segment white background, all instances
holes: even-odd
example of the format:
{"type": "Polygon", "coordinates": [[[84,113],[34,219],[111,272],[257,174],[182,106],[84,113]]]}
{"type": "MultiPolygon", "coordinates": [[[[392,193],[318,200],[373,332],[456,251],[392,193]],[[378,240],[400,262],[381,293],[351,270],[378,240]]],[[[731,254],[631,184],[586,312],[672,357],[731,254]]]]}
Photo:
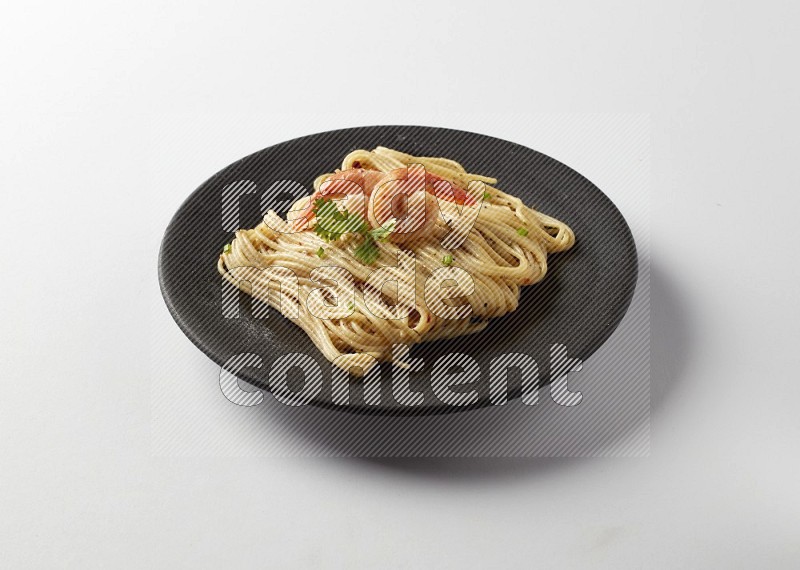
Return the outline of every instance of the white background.
{"type": "MultiPolygon", "coordinates": [[[[381,568],[576,567],[796,567],[800,558],[798,366],[797,229],[797,6],[789,3],[678,3],[647,7],[640,3],[487,4],[259,3],[237,7],[204,4],[24,3],[2,9],[0,119],[2,205],[0,227],[7,262],[0,293],[3,396],[0,400],[0,559],[9,567],[173,567],[381,568]],[[602,186],[614,153],[589,133],[581,145],[558,145],[503,120],[488,126],[485,115],[499,112],[511,117],[546,112],[645,112],[651,115],[653,419],[650,457],[629,459],[383,460],[253,457],[159,457],[151,448],[151,323],[157,248],[163,226],[182,198],[209,174],[262,146],[313,131],[359,124],[404,122],[460,127],[514,140],[555,156],[602,186]],[[156,197],[151,190],[164,172],[193,183],[156,197]]],[[[204,376],[212,367],[184,338],[172,366],[204,376]]]]}

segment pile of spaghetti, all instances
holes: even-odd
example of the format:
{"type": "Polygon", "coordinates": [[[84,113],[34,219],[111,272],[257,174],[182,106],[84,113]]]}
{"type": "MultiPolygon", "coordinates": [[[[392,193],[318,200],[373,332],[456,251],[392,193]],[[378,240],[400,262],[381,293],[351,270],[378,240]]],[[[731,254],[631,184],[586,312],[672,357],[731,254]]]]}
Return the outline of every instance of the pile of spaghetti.
{"type": "Polygon", "coordinates": [[[313,194],[297,200],[285,219],[270,210],[256,228],[238,230],[232,244],[226,245],[218,261],[218,270],[226,280],[279,311],[302,328],[325,356],[342,369],[363,375],[378,361],[391,360],[394,344],[407,345],[478,332],[487,326],[488,319],[501,316],[518,308],[521,287],[539,282],[546,276],[548,254],[568,250],[576,239],[569,226],[522,203],[520,199],[496,189],[496,179],[469,173],[455,160],[437,157],[417,157],[379,146],[373,150],[357,150],[346,155],[339,170],[316,177],[313,194]],[[446,287],[425,288],[430,278],[435,277],[464,293],[458,298],[430,291],[445,291],[446,287]],[[369,278],[379,267],[390,284],[376,291],[369,278]],[[410,259],[415,274],[404,295],[398,283],[407,278],[410,259]]]}

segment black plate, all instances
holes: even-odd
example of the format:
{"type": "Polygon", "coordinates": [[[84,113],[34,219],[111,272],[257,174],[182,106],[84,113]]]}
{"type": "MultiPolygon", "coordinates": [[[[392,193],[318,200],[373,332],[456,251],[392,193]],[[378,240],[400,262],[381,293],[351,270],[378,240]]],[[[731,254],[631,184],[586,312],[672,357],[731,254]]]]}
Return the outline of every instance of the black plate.
{"type": "MultiPolygon", "coordinates": [[[[267,390],[271,363],[282,354],[302,352],[313,357],[323,370],[324,386],[311,405],[375,414],[425,414],[457,411],[490,405],[488,383],[489,362],[494,356],[521,351],[537,360],[542,385],[549,380],[549,348],[555,343],[566,345],[569,356],[585,360],[609,337],[627,311],[635,286],[637,274],[636,248],[629,228],[614,204],[590,181],[557,160],[515,143],[475,133],[420,126],[370,126],[314,134],[278,144],[241,159],[213,176],[188,197],[170,222],[162,242],[159,261],[160,286],[168,308],[183,332],[206,354],[220,366],[236,354],[247,352],[262,356],[263,367],[244,369],[238,377],[267,390]],[[365,406],[358,381],[351,380],[351,404],[344,408],[331,402],[330,365],[299,327],[272,310],[267,318],[253,318],[243,297],[238,318],[224,318],[222,310],[222,279],[215,268],[218,255],[234,233],[224,230],[221,209],[223,187],[245,179],[257,184],[257,191],[240,198],[239,226],[252,228],[260,222],[262,193],[268,202],[273,198],[267,191],[278,180],[293,180],[310,189],[314,176],[338,167],[344,155],[357,148],[372,148],[382,145],[419,156],[446,156],[460,161],[469,171],[497,177],[500,189],[523,198],[524,202],[571,225],[578,239],[572,250],[549,257],[549,270],[543,282],[524,289],[518,310],[492,322],[483,333],[412,347],[411,355],[425,359],[424,370],[412,374],[411,388],[424,393],[424,404],[410,408],[394,401],[390,383],[391,368],[383,363],[381,406],[365,406]],[[467,353],[481,365],[482,377],[466,389],[476,387],[481,398],[470,407],[446,407],[438,401],[430,386],[431,365],[440,355],[453,352],[467,353]]],[[[509,374],[509,400],[520,395],[519,377],[509,374]]],[[[300,390],[302,379],[290,380],[290,386],[300,390]]]]}

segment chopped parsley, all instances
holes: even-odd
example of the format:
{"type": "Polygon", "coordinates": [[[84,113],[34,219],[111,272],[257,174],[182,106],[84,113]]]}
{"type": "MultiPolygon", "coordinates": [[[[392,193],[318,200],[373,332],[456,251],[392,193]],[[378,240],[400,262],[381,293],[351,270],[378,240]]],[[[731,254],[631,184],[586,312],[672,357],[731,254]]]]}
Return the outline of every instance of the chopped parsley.
{"type": "Polygon", "coordinates": [[[360,260],[367,265],[371,265],[376,261],[380,254],[380,250],[377,245],[377,242],[382,242],[386,241],[394,228],[395,222],[393,221],[386,227],[379,227],[364,233],[364,241],[354,250],[354,255],[360,260]]]}
{"type": "Polygon", "coordinates": [[[232,248],[231,244],[225,244],[223,248],[223,253],[226,254],[230,253],[232,249],[232,248]]]}
{"type": "MultiPolygon", "coordinates": [[[[313,211],[317,218],[317,223],[314,228],[315,233],[328,242],[336,241],[347,233],[356,233],[362,236],[363,241],[353,252],[356,258],[366,265],[372,265],[380,255],[380,250],[376,242],[386,241],[391,233],[395,222],[390,223],[388,227],[380,227],[370,230],[367,222],[359,215],[355,213],[349,213],[346,209],[341,212],[331,199],[316,199],[313,211]]],[[[324,251],[321,247],[317,254],[321,259],[324,255],[324,251]]]]}
{"type": "Polygon", "coordinates": [[[449,266],[452,265],[453,261],[453,256],[450,254],[448,254],[443,257],[442,262],[445,266],[449,266]]]}
{"type": "Polygon", "coordinates": [[[388,225],[388,227],[380,227],[370,230],[369,234],[377,241],[386,241],[393,230],[395,225],[395,221],[393,219],[388,225]]]}
{"type": "Polygon", "coordinates": [[[349,232],[362,233],[366,232],[367,228],[367,224],[363,218],[357,214],[346,212],[348,210],[340,211],[332,200],[326,199],[316,199],[313,211],[317,218],[317,223],[314,228],[315,233],[325,240],[329,242],[338,240],[341,236],[349,232]]]}
{"type": "Polygon", "coordinates": [[[380,254],[380,251],[374,239],[368,233],[364,240],[354,251],[355,256],[366,265],[371,265],[376,261],[380,254]]]}
{"type": "Polygon", "coordinates": [[[492,196],[491,195],[489,192],[484,192],[483,195],[483,199],[486,200],[490,200],[492,196]]]}
{"type": "Polygon", "coordinates": [[[518,227],[517,232],[519,235],[524,237],[528,235],[528,230],[525,228],[519,228],[518,227]]]}
{"type": "Polygon", "coordinates": [[[319,247],[317,251],[316,250],[316,254],[320,259],[324,259],[326,255],[323,247],[319,247]]]}

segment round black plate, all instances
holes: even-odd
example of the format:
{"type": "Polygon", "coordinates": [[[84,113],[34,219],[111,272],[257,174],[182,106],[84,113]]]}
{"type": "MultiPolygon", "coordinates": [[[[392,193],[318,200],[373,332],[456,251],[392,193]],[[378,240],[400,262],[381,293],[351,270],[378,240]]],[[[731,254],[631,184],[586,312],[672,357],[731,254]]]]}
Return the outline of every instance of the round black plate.
{"type": "MultiPolygon", "coordinates": [[[[278,144],[241,159],[210,178],[189,196],[170,222],[162,242],[159,261],[160,286],[168,308],[183,332],[210,358],[221,365],[237,353],[255,353],[263,359],[262,367],[244,369],[238,377],[267,390],[271,363],[283,354],[300,352],[314,357],[323,371],[323,388],[309,404],[372,414],[424,414],[460,411],[489,405],[489,363],[493,357],[514,352],[527,353],[537,361],[542,385],[549,381],[550,347],[556,343],[566,346],[569,356],[586,360],[611,334],[626,312],[635,287],[637,272],[636,248],[629,228],[614,204],[591,182],[559,161],[518,144],[479,134],[440,128],[413,126],[369,126],[314,134],[278,144]],[[578,239],[572,250],[550,256],[548,274],[542,283],[524,288],[518,311],[494,320],[484,332],[452,340],[434,342],[412,347],[411,356],[424,359],[424,369],[411,374],[411,388],[424,393],[424,403],[410,408],[393,400],[390,365],[382,364],[381,405],[365,406],[358,379],[352,379],[349,406],[335,406],[331,400],[330,365],[301,329],[272,309],[266,318],[254,318],[243,295],[238,318],[225,318],[222,309],[222,282],[215,265],[223,245],[230,242],[234,232],[223,229],[222,194],[224,187],[243,180],[256,184],[256,191],[239,199],[239,227],[253,227],[261,221],[262,205],[278,198],[267,192],[276,181],[293,180],[310,189],[315,175],[338,168],[344,155],[357,148],[372,148],[381,145],[419,156],[443,156],[459,160],[469,171],[497,177],[498,187],[542,211],[571,225],[578,239]],[[476,404],[466,407],[443,406],[430,387],[430,373],[434,360],[452,351],[468,354],[478,361],[483,375],[466,389],[477,388],[480,398],[476,404]]],[[[521,390],[518,375],[509,374],[509,399],[519,397],[521,390]]],[[[301,388],[302,379],[292,379],[289,386],[301,388]]]]}

